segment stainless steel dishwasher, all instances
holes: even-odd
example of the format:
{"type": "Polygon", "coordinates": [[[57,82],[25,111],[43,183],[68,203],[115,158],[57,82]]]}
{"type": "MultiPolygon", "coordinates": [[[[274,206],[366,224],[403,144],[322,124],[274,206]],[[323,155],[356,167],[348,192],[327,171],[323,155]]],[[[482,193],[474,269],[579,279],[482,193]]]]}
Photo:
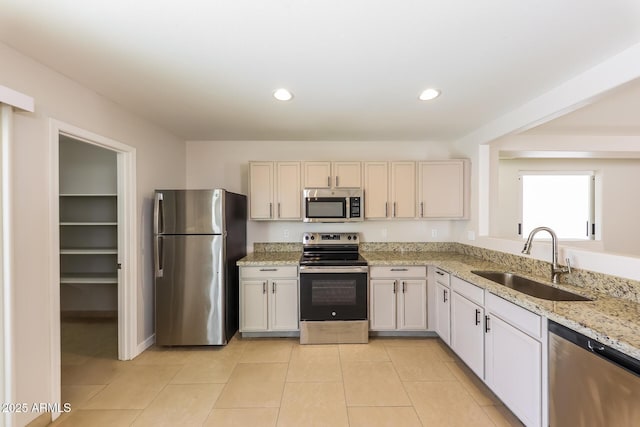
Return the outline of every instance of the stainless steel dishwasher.
{"type": "Polygon", "coordinates": [[[601,427],[608,426],[613,427],[640,426],[640,362],[618,351],[552,321],[549,321],[549,426],[554,427],[601,427]]]}

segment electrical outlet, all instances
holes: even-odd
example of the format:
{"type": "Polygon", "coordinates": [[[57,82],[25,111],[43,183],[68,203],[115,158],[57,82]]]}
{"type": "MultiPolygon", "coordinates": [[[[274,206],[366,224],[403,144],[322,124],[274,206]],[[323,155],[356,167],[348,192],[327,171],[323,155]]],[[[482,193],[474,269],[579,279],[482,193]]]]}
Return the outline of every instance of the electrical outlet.
{"type": "Polygon", "coordinates": [[[386,228],[383,228],[379,231],[381,231],[381,234],[383,238],[386,238],[387,236],[387,230],[386,228]]]}
{"type": "Polygon", "coordinates": [[[283,234],[285,239],[288,239],[290,237],[290,233],[288,229],[284,229],[283,234]]]}
{"type": "Polygon", "coordinates": [[[473,231],[468,231],[468,240],[472,241],[475,240],[475,232],[473,231]]]}
{"type": "Polygon", "coordinates": [[[438,235],[438,230],[436,229],[431,229],[431,236],[432,238],[436,238],[438,235]]]}

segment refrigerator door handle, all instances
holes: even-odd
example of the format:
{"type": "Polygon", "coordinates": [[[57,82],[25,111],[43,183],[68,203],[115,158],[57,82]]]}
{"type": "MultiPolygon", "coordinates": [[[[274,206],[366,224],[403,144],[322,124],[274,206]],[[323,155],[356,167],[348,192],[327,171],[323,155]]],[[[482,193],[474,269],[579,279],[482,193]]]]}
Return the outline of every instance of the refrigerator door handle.
{"type": "Polygon", "coordinates": [[[154,265],[155,265],[155,277],[159,278],[163,277],[163,245],[162,236],[156,236],[154,240],[155,245],[154,252],[156,257],[154,265]]]}
{"type": "Polygon", "coordinates": [[[157,235],[164,232],[164,225],[163,202],[163,194],[158,192],[155,194],[154,218],[154,231],[157,235]]]}

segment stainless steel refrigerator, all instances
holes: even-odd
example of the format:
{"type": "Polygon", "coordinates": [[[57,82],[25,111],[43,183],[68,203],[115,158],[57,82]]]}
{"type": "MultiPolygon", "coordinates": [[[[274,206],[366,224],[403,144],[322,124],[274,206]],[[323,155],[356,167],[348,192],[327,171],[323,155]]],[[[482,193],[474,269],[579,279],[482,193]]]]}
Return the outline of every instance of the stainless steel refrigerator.
{"type": "Polygon", "coordinates": [[[246,255],[246,237],[247,205],[246,196],[229,192],[222,189],[208,190],[156,190],[154,204],[155,321],[156,327],[156,344],[166,346],[193,345],[225,345],[238,329],[239,319],[239,277],[236,261],[246,255]]]}

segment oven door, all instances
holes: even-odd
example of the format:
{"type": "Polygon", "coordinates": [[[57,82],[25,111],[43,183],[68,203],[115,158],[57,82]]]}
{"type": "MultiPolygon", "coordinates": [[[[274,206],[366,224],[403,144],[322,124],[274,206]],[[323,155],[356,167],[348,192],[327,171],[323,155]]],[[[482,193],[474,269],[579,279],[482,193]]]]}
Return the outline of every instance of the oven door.
{"type": "Polygon", "coordinates": [[[313,267],[301,266],[300,271],[300,321],[311,320],[315,321],[332,320],[366,320],[368,312],[368,267],[313,267]]]}

